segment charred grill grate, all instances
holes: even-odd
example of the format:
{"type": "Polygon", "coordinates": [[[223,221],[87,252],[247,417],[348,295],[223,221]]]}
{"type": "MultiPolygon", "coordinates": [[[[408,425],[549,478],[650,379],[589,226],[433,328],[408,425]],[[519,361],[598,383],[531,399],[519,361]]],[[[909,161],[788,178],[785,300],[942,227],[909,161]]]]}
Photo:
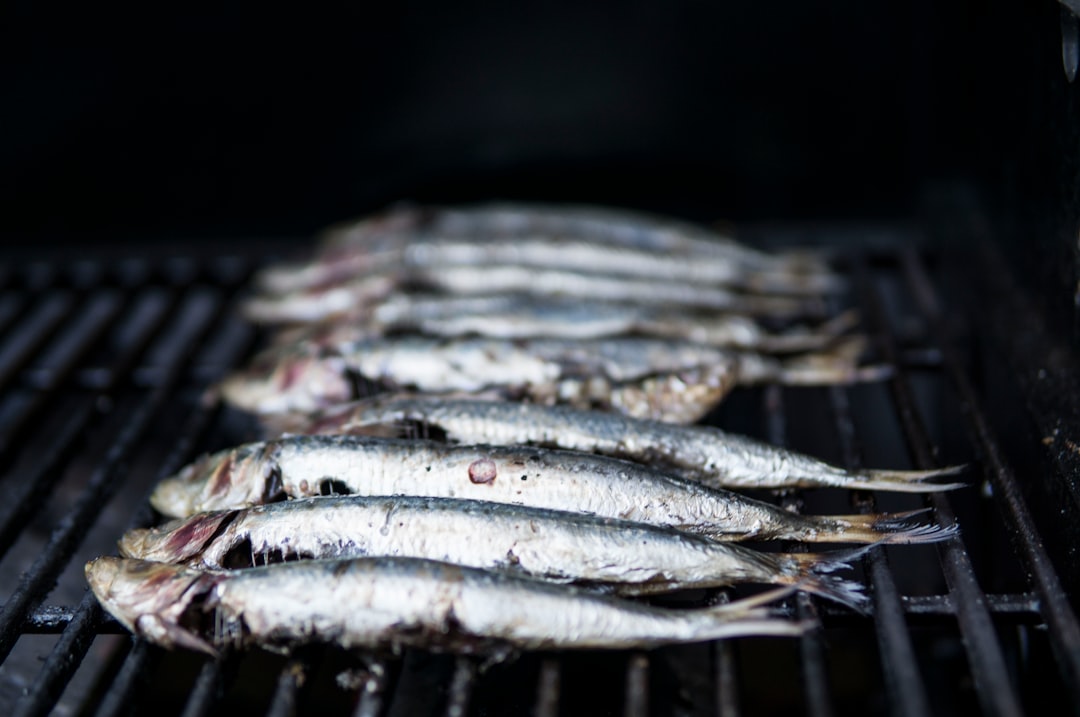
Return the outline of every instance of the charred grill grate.
{"type": "MultiPolygon", "coordinates": [[[[931,497],[793,491],[779,499],[796,511],[845,512],[932,507],[939,522],[960,524],[961,536],[938,546],[875,548],[858,568],[873,593],[873,616],[861,617],[804,595],[786,601],[784,609],[822,625],[800,640],[749,639],[630,653],[531,654],[484,670],[471,658],[411,652],[368,665],[332,648],[302,651],[287,659],[258,652],[212,660],[184,653],[167,653],[126,635],[85,589],[81,567],[90,557],[113,552],[116,538],[127,528],[155,521],[146,499],[154,483],[200,453],[254,437],[244,420],[200,401],[204,386],[250,356],[261,337],[237,317],[234,304],[260,260],[247,256],[12,263],[0,278],[0,458],[4,499],[0,504],[0,701],[17,714],[209,714],[224,711],[285,715],[320,707],[328,714],[379,715],[445,714],[624,715],[856,714],[1025,714],[1046,694],[1061,693],[1080,705],[1080,632],[1066,592],[1078,577],[1055,568],[1046,540],[1063,532],[1032,496],[1047,482],[1037,435],[1022,438],[989,407],[987,385],[1002,373],[980,336],[953,320],[974,291],[942,261],[899,242],[840,256],[854,283],[850,301],[861,308],[880,356],[899,368],[888,383],[844,388],[739,390],[708,419],[720,425],[845,464],[927,468],[944,463],[969,462],[970,489],[931,497]]],[[[736,591],[711,591],[686,600],[724,600],[736,591]]],[[[1019,414],[1021,397],[1009,395],[1005,413],[1019,414]]],[[[1076,516],[1067,505],[1055,514],[1058,521],[1076,516]]]]}

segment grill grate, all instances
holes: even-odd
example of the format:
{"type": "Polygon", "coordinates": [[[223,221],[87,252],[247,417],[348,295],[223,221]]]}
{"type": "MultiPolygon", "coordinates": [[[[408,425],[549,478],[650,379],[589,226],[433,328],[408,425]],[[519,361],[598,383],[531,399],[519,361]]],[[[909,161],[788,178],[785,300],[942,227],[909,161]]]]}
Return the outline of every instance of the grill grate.
{"type": "MultiPolygon", "coordinates": [[[[0,700],[18,715],[143,713],[201,715],[227,710],[250,714],[289,715],[319,706],[325,713],[365,716],[431,714],[637,715],[846,714],[927,715],[974,711],[998,716],[1032,713],[1039,698],[1057,691],[1080,705],[1080,631],[1063,583],[1078,576],[1058,573],[1043,541],[1029,496],[1044,482],[1027,455],[1016,469],[1000,435],[1016,433],[987,407],[985,347],[950,317],[963,306],[945,306],[943,286],[962,297],[976,295],[941,258],[915,250],[902,236],[885,246],[839,254],[880,356],[899,368],[888,383],[850,387],[744,389],[735,394],[708,418],[719,425],[844,464],[928,468],[945,463],[969,462],[970,489],[926,497],[830,491],[787,493],[779,498],[792,510],[839,512],[932,508],[940,523],[960,523],[961,535],[937,546],[876,547],[857,569],[873,590],[872,616],[862,617],[803,594],[786,601],[783,609],[822,626],[799,639],[751,638],[641,652],[538,653],[485,669],[469,658],[413,652],[366,661],[332,648],[302,650],[288,659],[257,652],[214,659],[163,651],[127,636],[86,591],[81,567],[90,557],[111,552],[122,531],[156,521],[146,501],[153,484],[199,454],[255,437],[250,423],[200,399],[205,385],[248,358],[262,337],[238,318],[234,303],[262,260],[246,256],[12,263],[0,277],[0,489],[0,575],[0,700]]],[[[729,600],[737,589],[688,596],[695,601],[729,600]]]]}

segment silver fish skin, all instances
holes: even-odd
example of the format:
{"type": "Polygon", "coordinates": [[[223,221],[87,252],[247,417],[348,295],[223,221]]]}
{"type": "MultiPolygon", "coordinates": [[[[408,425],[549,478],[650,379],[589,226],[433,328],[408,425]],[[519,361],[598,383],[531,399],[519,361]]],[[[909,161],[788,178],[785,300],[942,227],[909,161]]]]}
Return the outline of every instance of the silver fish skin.
{"type": "Polygon", "coordinates": [[[818,295],[797,296],[745,293],[722,287],[696,285],[683,282],[511,265],[449,265],[434,267],[391,267],[381,274],[356,276],[342,282],[284,294],[255,294],[240,307],[245,318],[261,323],[285,323],[329,319],[388,295],[391,291],[413,286],[457,296],[484,295],[513,292],[538,297],[566,297],[580,300],[619,302],[649,306],[679,307],[688,310],[711,310],[774,318],[823,317],[828,313],[824,300],[818,295]]]}
{"type": "MultiPolygon", "coordinates": [[[[256,285],[265,292],[284,293],[340,281],[350,276],[408,262],[409,247],[435,245],[434,255],[412,257],[412,261],[490,263],[497,260],[512,263],[534,261],[546,266],[552,263],[550,247],[586,246],[563,261],[562,266],[594,267],[598,251],[627,252],[632,256],[658,256],[663,261],[715,266],[701,271],[724,275],[736,266],[740,275],[761,275],[756,281],[763,287],[789,291],[832,291],[842,284],[820,250],[802,249],[764,251],[695,224],[660,216],[613,208],[581,206],[488,204],[459,207],[410,206],[400,204],[373,215],[329,227],[321,235],[315,260],[268,266],[256,275],[256,285]],[[522,251],[484,249],[492,245],[512,246],[535,243],[537,248],[522,256],[522,251]]],[[[620,270],[641,273],[645,268],[632,259],[632,266],[620,270]]]]}
{"type": "Polygon", "coordinates": [[[410,221],[415,229],[408,238],[421,234],[452,238],[490,237],[508,239],[539,235],[585,240],[617,247],[693,257],[726,256],[746,266],[808,273],[829,271],[822,252],[803,248],[772,252],[762,250],[696,223],[679,220],[673,217],[623,208],[581,204],[517,203],[491,202],[470,205],[415,207],[399,206],[392,218],[364,217],[358,224],[342,223],[324,234],[322,245],[326,249],[368,244],[373,237],[384,236],[388,233],[382,229],[392,221],[401,226],[410,221]],[[411,219],[405,217],[411,211],[411,219]]]}
{"type": "Polygon", "coordinates": [[[271,441],[250,443],[202,457],[159,483],[151,494],[151,504],[168,517],[186,517],[198,512],[247,507],[279,499],[317,496],[329,489],[336,493],[375,496],[405,495],[486,501],[590,514],[677,528],[719,540],[764,540],[785,539],[808,542],[865,543],[923,543],[950,538],[956,529],[908,522],[911,514],[805,515],[789,512],[771,503],[678,478],[633,462],[588,453],[521,446],[463,446],[419,440],[348,436],[294,436],[271,441]]]}
{"type": "Polygon", "coordinates": [[[813,624],[772,617],[761,605],[790,593],[791,587],[715,607],[679,610],[654,607],[554,584],[427,560],[392,558],[302,561],[229,572],[206,572],[180,566],[107,556],[90,561],[84,569],[88,583],[103,608],[135,634],[166,648],[184,647],[217,656],[222,649],[257,646],[286,653],[300,645],[329,642],[344,648],[393,649],[412,647],[430,650],[481,653],[510,649],[625,649],[714,640],[742,636],[799,636],[813,624]]]}
{"type": "Polygon", "coordinates": [[[332,286],[356,278],[394,269],[417,276],[451,267],[482,267],[501,266],[525,269],[563,271],[591,275],[599,274],[655,282],[689,283],[700,287],[724,287],[758,294],[813,295],[838,292],[845,285],[838,275],[823,272],[809,273],[772,268],[748,266],[732,255],[714,254],[691,257],[631,247],[616,247],[593,241],[556,236],[519,237],[509,242],[490,237],[451,238],[435,235],[418,235],[411,242],[399,241],[388,247],[386,240],[355,246],[351,252],[341,249],[318,256],[308,263],[279,266],[269,275],[264,274],[258,284],[266,293],[281,294],[280,287],[295,287],[292,291],[332,286]],[[293,271],[297,278],[289,280],[283,274],[293,271]]]}
{"type": "Polygon", "coordinates": [[[679,422],[693,422],[705,414],[737,385],[774,382],[795,385],[829,385],[881,380],[891,374],[890,366],[859,366],[865,337],[848,337],[826,350],[782,358],[757,353],[670,340],[624,337],[600,339],[525,339],[511,342],[480,338],[436,339],[428,337],[404,336],[361,340],[330,346],[301,344],[269,348],[256,357],[250,366],[227,376],[213,391],[239,409],[255,412],[310,411],[360,397],[350,383],[356,375],[372,383],[401,389],[435,393],[499,390],[541,403],[563,403],[586,407],[611,408],[630,415],[679,422]]]}
{"type": "Polygon", "coordinates": [[[395,434],[405,436],[442,432],[449,441],[466,444],[533,445],[590,452],[641,462],[712,487],[741,489],[834,488],[920,493],[951,490],[966,487],[965,483],[933,483],[925,481],[961,472],[963,464],[930,470],[847,470],[807,455],[706,425],[683,425],[637,418],[612,412],[506,401],[390,393],[334,406],[322,412],[263,417],[267,440],[290,434],[302,435],[395,434]]]}
{"type": "Polygon", "coordinates": [[[751,317],[734,314],[693,314],[611,302],[582,302],[559,297],[536,298],[520,294],[502,294],[483,296],[458,296],[397,294],[364,309],[324,320],[280,328],[272,339],[276,347],[301,342],[327,346],[379,337],[391,332],[413,331],[427,336],[450,337],[478,336],[506,339],[538,338],[585,339],[633,335],[678,339],[711,346],[728,347],[772,353],[784,353],[824,349],[859,323],[855,312],[844,312],[816,326],[798,325],[773,332],[751,317]]]}
{"type": "Polygon", "coordinates": [[[867,600],[860,585],[833,576],[864,549],[829,555],[809,553],[771,553],[647,524],[574,513],[471,500],[353,495],[297,499],[239,510],[201,513],[153,528],[129,530],[118,542],[121,556],[220,570],[293,560],[386,556],[424,558],[478,568],[508,571],[554,582],[581,583],[607,588],[621,594],[646,594],[751,583],[795,586],[864,612],[867,600]]]}

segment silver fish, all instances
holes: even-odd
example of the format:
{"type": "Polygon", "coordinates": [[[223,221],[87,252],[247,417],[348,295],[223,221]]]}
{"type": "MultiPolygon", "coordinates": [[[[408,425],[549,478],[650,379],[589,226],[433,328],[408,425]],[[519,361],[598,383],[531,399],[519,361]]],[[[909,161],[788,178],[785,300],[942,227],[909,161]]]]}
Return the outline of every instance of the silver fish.
{"type": "Polygon", "coordinates": [[[302,561],[229,572],[205,572],[181,566],[105,556],[86,563],[86,579],[102,607],[136,635],[167,648],[184,647],[217,656],[223,648],[259,647],[285,652],[304,644],[332,643],[344,648],[399,649],[403,647],[476,653],[523,649],[642,648],[753,635],[800,636],[813,624],[772,617],[761,605],[790,593],[790,587],[722,605],[698,609],[664,609],[550,583],[426,560],[396,558],[302,561]]]}
{"type": "Polygon", "coordinates": [[[799,296],[742,292],[722,287],[696,285],[673,280],[627,277],[608,274],[510,265],[449,265],[434,267],[388,267],[384,273],[351,277],[346,281],[283,294],[254,294],[240,308],[247,319],[260,323],[290,323],[327,319],[342,315],[350,309],[387,295],[392,290],[401,291],[411,287],[458,296],[486,295],[510,292],[538,297],[564,297],[585,301],[603,301],[694,310],[724,311],[762,317],[789,318],[806,316],[821,317],[828,313],[824,300],[817,295],[799,296]]]}
{"type": "Polygon", "coordinates": [[[378,214],[331,227],[323,234],[315,260],[267,267],[256,276],[256,285],[263,291],[280,294],[333,283],[367,272],[382,271],[393,265],[486,264],[498,263],[591,270],[600,265],[611,265],[613,272],[650,277],[669,264],[679,271],[671,280],[738,280],[743,276],[758,276],[763,287],[773,286],[782,291],[834,290],[840,282],[819,253],[805,250],[765,252],[695,225],[637,212],[583,206],[517,205],[488,204],[469,207],[435,207],[397,206],[378,214]],[[651,270],[639,257],[658,257],[661,268],[651,270]],[[688,258],[699,268],[688,268],[688,258]],[[617,252],[626,257],[610,256],[617,252]]]}
{"type": "Polygon", "coordinates": [[[332,319],[281,327],[272,338],[275,346],[302,343],[328,346],[380,337],[390,333],[413,332],[428,336],[449,337],[477,336],[506,339],[538,338],[591,339],[632,335],[683,340],[705,345],[753,350],[765,353],[788,353],[824,349],[859,323],[856,311],[846,311],[817,326],[793,326],[777,331],[768,330],[761,322],[744,315],[706,313],[701,315],[611,302],[582,302],[559,297],[531,297],[520,294],[502,294],[486,296],[456,296],[395,294],[379,302],[369,303],[332,319]]]}
{"type": "Polygon", "coordinates": [[[127,531],[118,544],[122,556],[220,570],[293,560],[383,556],[424,558],[479,568],[503,570],[555,582],[580,583],[608,588],[620,594],[640,594],[728,586],[738,583],[792,585],[863,611],[867,600],[860,585],[833,576],[864,549],[831,555],[808,553],[770,553],[658,526],[582,514],[471,500],[419,498],[407,496],[375,497],[353,495],[290,500],[241,510],[207,512],[152,528],[127,531]]]}
{"type": "Polygon", "coordinates": [[[911,513],[837,516],[795,514],[765,501],[701,485],[628,461],[587,453],[520,446],[458,446],[430,441],[352,436],[299,436],[251,443],[204,456],[158,484],[150,497],[153,507],[168,517],[185,517],[204,511],[247,507],[280,499],[317,496],[325,492],[374,496],[409,495],[421,497],[469,499],[583,513],[673,527],[720,540],[762,540],[785,539],[809,542],[894,543],[924,543],[951,537],[956,529],[908,523],[911,513]]]}
{"type": "Polygon", "coordinates": [[[631,417],[613,412],[505,401],[418,395],[383,394],[336,406],[314,414],[292,414],[263,417],[268,439],[287,434],[325,435],[364,434],[413,436],[440,433],[454,443],[510,445],[527,444],[591,452],[641,462],[716,488],[780,489],[829,487],[900,492],[926,492],[952,490],[966,486],[962,483],[928,483],[924,481],[960,472],[964,466],[950,466],[932,470],[869,470],[849,471],[809,456],[706,425],[680,425],[631,417]]]}
{"type": "Polygon", "coordinates": [[[448,339],[402,336],[361,340],[333,345],[300,344],[263,350],[248,367],[233,373],[211,388],[211,393],[242,410],[259,413],[310,411],[362,397],[356,386],[357,378],[381,386],[436,393],[501,390],[508,395],[543,403],[610,408],[629,415],[681,423],[693,423],[718,404],[735,386],[774,382],[792,385],[826,385],[880,380],[892,373],[888,365],[859,366],[866,338],[848,336],[829,349],[784,358],[681,341],[626,337],[575,340],[538,338],[510,342],[475,338],[448,339]]]}

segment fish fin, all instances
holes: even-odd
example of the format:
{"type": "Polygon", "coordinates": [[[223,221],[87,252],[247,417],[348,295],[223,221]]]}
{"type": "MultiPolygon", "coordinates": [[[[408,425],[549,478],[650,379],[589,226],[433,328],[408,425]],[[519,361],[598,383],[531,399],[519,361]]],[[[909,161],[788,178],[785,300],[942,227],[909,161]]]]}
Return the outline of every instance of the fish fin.
{"type": "Polygon", "coordinates": [[[780,575],[782,580],[789,580],[801,590],[838,602],[864,615],[869,613],[869,599],[862,584],[832,574],[839,571],[852,569],[851,563],[865,555],[872,546],[867,545],[852,549],[832,551],[827,553],[784,553],[776,554],[780,567],[780,575]]]}
{"type": "Polygon", "coordinates": [[[829,350],[802,355],[782,361],[775,369],[773,379],[788,385],[821,385],[844,384],[879,381],[891,377],[895,371],[891,365],[883,364],[858,365],[866,349],[867,339],[865,335],[859,334],[844,338],[829,350]]]}
{"type": "Polygon", "coordinates": [[[757,614],[769,614],[766,612],[760,612],[763,606],[789,596],[800,589],[803,581],[796,581],[791,584],[783,585],[730,602],[717,605],[711,608],[714,612],[757,614]]]}
{"type": "Polygon", "coordinates": [[[845,334],[859,324],[860,316],[856,309],[851,309],[840,313],[816,327],[796,326],[765,337],[761,340],[761,349],[775,353],[790,353],[806,351],[821,351],[834,344],[845,334]]]}
{"type": "Polygon", "coordinates": [[[930,483],[925,481],[939,477],[959,474],[968,467],[965,463],[941,468],[928,470],[865,470],[856,474],[854,479],[844,481],[841,487],[868,490],[882,490],[896,492],[932,492],[952,490],[967,487],[967,483],[958,482],[948,483],[930,483]]]}
{"type": "Polygon", "coordinates": [[[883,515],[875,524],[875,528],[883,533],[882,538],[879,542],[886,544],[920,544],[941,542],[958,536],[960,531],[958,524],[942,525],[934,523],[920,524],[913,524],[905,521],[905,514],[883,515]]]}
{"type": "Polygon", "coordinates": [[[943,526],[936,524],[918,524],[910,521],[911,517],[928,512],[929,508],[904,512],[839,515],[805,515],[800,517],[806,521],[806,525],[794,539],[814,543],[854,543],[875,544],[879,543],[900,544],[931,543],[945,540],[959,533],[956,526],[943,526]]]}

